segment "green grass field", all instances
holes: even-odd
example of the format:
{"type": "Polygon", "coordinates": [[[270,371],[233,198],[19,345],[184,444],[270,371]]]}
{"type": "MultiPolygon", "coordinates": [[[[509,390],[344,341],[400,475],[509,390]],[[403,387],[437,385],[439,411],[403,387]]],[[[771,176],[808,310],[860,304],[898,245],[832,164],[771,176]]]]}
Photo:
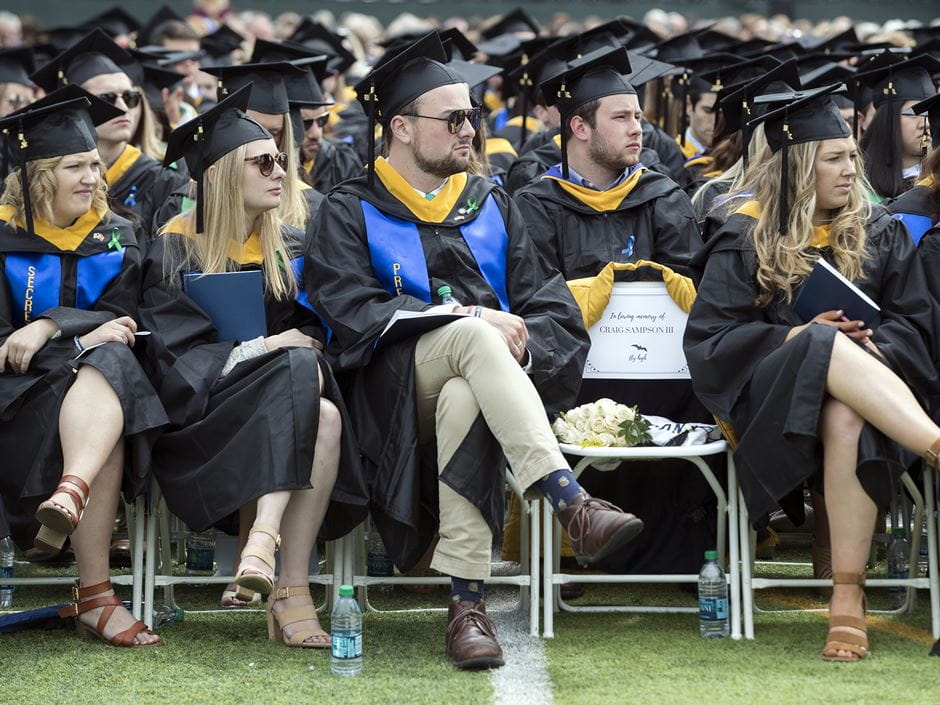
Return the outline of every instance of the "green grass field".
{"type": "MultiPolygon", "coordinates": [[[[368,614],[365,619],[365,667],[361,677],[342,679],[330,675],[328,652],[291,649],[267,641],[263,613],[193,613],[214,607],[218,587],[177,587],[177,600],[188,611],[183,622],[163,629],[164,648],[130,651],[78,640],[73,633],[59,627],[0,637],[0,704],[169,703],[374,703],[483,705],[500,701],[488,673],[459,673],[444,660],[444,615],[440,612],[368,614]]],[[[927,657],[931,643],[926,592],[921,592],[916,611],[899,617],[873,617],[870,635],[873,655],[859,664],[829,664],[817,658],[825,638],[825,613],[758,614],[755,642],[700,639],[695,615],[558,615],[555,639],[543,642],[556,705],[725,704],[772,703],[776,705],[847,704],[929,705],[940,702],[940,659],[927,657]]],[[[694,595],[671,586],[589,586],[586,598],[603,604],[623,601],[694,605],[694,595]]],[[[447,593],[417,595],[398,590],[372,600],[379,606],[393,608],[442,606],[447,593]]],[[[790,591],[761,594],[758,601],[765,608],[825,604],[813,591],[790,591]]],[[[64,602],[65,588],[20,588],[15,597],[20,608],[64,602]]],[[[870,607],[884,606],[884,596],[871,590],[870,607]]]]}

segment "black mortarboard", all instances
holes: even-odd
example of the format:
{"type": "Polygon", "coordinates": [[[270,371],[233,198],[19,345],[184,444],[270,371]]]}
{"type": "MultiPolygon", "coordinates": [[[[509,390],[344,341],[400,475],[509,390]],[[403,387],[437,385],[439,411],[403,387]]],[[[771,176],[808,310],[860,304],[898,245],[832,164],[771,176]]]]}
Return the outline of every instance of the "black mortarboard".
{"type": "Polygon", "coordinates": [[[920,55],[921,54],[926,54],[931,56],[936,59],[940,59],[940,38],[936,38],[917,46],[912,52],[912,54],[920,55]]]}
{"type": "Polygon", "coordinates": [[[786,233],[789,216],[787,185],[788,181],[788,146],[823,140],[849,137],[852,133],[830,95],[845,88],[841,83],[828,86],[784,94],[762,95],[755,99],[755,103],[761,103],[787,101],[785,105],[770,111],[748,123],[751,128],[763,122],[768,144],[773,152],[782,151],[781,164],[779,230],[781,234],[786,233]]]}
{"type": "Polygon", "coordinates": [[[568,166],[566,150],[566,130],[564,126],[576,109],[584,104],[607,96],[625,94],[636,94],[636,90],[628,80],[631,68],[626,48],[619,47],[612,49],[602,48],[570,63],[567,69],[543,82],[540,87],[548,105],[556,105],[561,115],[562,128],[561,135],[562,175],[568,179],[568,166]]]}
{"type": "Polygon", "coordinates": [[[481,33],[485,39],[491,39],[498,36],[518,33],[523,32],[530,32],[536,35],[540,34],[540,28],[537,22],[527,13],[521,8],[517,8],[492,25],[481,33]]]}
{"type": "MultiPolygon", "coordinates": [[[[770,56],[762,56],[754,58],[741,60],[741,57],[735,57],[736,61],[730,61],[731,54],[721,54],[728,59],[711,68],[696,70],[696,77],[709,86],[709,90],[716,93],[731,85],[737,84],[756,79],[783,63],[770,56]]],[[[700,62],[705,62],[710,57],[706,57],[700,62]]]]}
{"type": "Polygon", "coordinates": [[[778,44],[765,50],[763,54],[772,56],[781,61],[786,61],[809,53],[803,45],[795,41],[778,44]]]}
{"type": "Polygon", "coordinates": [[[860,43],[859,37],[857,35],[853,27],[850,28],[812,47],[813,51],[817,53],[834,54],[838,54],[851,51],[851,47],[860,43]]]}
{"type": "Polygon", "coordinates": [[[455,58],[450,61],[446,64],[449,68],[461,76],[468,85],[472,89],[482,84],[502,72],[502,68],[485,64],[470,62],[455,58]]]}
{"type": "Polygon", "coordinates": [[[709,28],[704,28],[684,33],[662,41],[655,45],[655,58],[679,65],[683,60],[703,57],[705,53],[697,38],[709,28]]]}
{"type": "Polygon", "coordinates": [[[169,5],[164,5],[157,9],[154,13],[143,25],[137,32],[136,43],[138,47],[146,46],[152,43],[154,31],[162,25],[170,21],[176,21],[183,22],[183,20],[169,5]]]}
{"type": "Polygon", "coordinates": [[[485,40],[477,44],[478,50],[487,56],[489,61],[499,64],[505,68],[509,68],[513,67],[522,54],[522,43],[515,37],[511,35],[505,35],[489,40],[485,40]]]}
{"type": "MultiPolygon", "coordinates": [[[[801,72],[800,77],[803,88],[813,88],[831,85],[834,83],[849,83],[855,75],[855,70],[851,67],[832,62],[818,66],[809,71],[801,72]]],[[[800,68],[804,66],[801,63],[800,68]]]]}
{"type": "Polygon", "coordinates": [[[88,151],[97,147],[96,126],[122,115],[123,111],[87,92],[75,84],[52,92],[26,107],[0,119],[0,130],[7,139],[21,170],[20,174],[27,232],[34,232],[34,226],[27,174],[26,162],[38,159],[56,157],[88,151]]]}
{"type": "Polygon", "coordinates": [[[169,89],[185,79],[184,75],[160,67],[146,62],[143,66],[144,79],[142,86],[143,90],[152,110],[160,114],[164,114],[164,105],[162,91],[165,87],[169,89]]]}
{"type": "Polygon", "coordinates": [[[628,55],[631,68],[631,73],[627,77],[632,86],[638,89],[649,81],[664,77],[668,75],[675,69],[674,65],[655,59],[649,57],[637,52],[628,51],[628,55]]]}
{"type": "Polygon", "coordinates": [[[902,102],[910,100],[923,100],[936,94],[936,89],[930,76],[940,70],[940,62],[928,55],[921,55],[899,62],[874,68],[869,64],[855,75],[855,81],[870,86],[873,92],[872,100],[876,108],[887,102],[902,102]]]}
{"type": "MultiPolygon", "coordinates": [[[[636,34],[633,28],[626,22],[619,18],[601,24],[583,32],[579,35],[582,42],[582,46],[586,47],[586,53],[597,47],[591,46],[591,40],[598,35],[610,35],[618,45],[622,45],[636,34]]],[[[604,44],[608,43],[605,37],[604,44]]]]}
{"type": "Polygon", "coordinates": [[[725,67],[741,62],[739,57],[729,54],[710,54],[712,55],[687,58],[676,61],[679,65],[674,72],[670,87],[671,94],[680,102],[680,114],[679,137],[681,146],[685,146],[686,133],[689,123],[687,98],[693,94],[711,92],[718,93],[723,86],[719,74],[725,67]],[[707,81],[702,77],[716,72],[717,83],[707,81]]]}
{"type": "Polygon", "coordinates": [[[190,176],[197,181],[196,212],[196,233],[203,232],[204,184],[204,174],[206,169],[226,154],[246,143],[258,140],[271,139],[271,134],[258,123],[246,115],[253,86],[249,84],[232,92],[208,111],[193,118],[175,129],[168,137],[164,165],[168,166],[181,158],[185,159],[190,176]]]}
{"type": "Polygon", "coordinates": [[[239,65],[202,67],[202,70],[218,78],[219,98],[234,93],[248,84],[253,84],[248,109],[271,115],[287,114],[289,110],[289,101],[286,83],[289,77],[303,76],[304,71],[288,62],[253,63],[239,65]]]}
{"type": "Polygon", "coordinates": [[[343,38],[319,23],[305,18],[289,38],[289,40],[303,45],[312,51],[330,56],[328,66],[331,73],[344,74],[356,61],[355,57],[343,44],[343,38]]]}
{"type": "Polygon", "coordinates": [[[626,16],[621,16],[616,19],[619,23],[629,28],[631,32],[629,36],[622,38],[615,33],[620,43],[626,48],[639,52],[646,52],[658,43],[662,41],[663,38],[643,23],[626,16]]]}
{"type": "Polygon", "coordinates": [[[472,61],[479,51],[478,47],[465,36],[461,31],[456,28],[450,28],[439,32],[439,36],[444,46],[448,56],[452,59],[456,58],[468,62],[472,61]]]}
{"type": "Polygon", "coordinates": [[[727,136],[737,130],[742,130],[742,159],[747,163],[748,146],[754,129],[748,123],[767,112],[772,104],[755,102],[756,97],[765,94],[778,94],[800,90],[802,87],[795,60],[791,59],[766,72],[760,77],[744,83],[730,86],[721,93],[718,100],[723,118],[723,135],[727,136]]]}
{"type": "Polygon", "coordinates": [[[212,61],[216,65],[231,63],[231,53],[242,47],[245,38],[223,23],[214,33],[205,36],[200,39],[200,47],[212,61]]]}
{"type": "Polygon", "coordinates": [[[165,50],[159,53],[158,65],[162,67],[174,67],[180,63],[186,61],[201,61],[207,57],[206,53],[200,49],[200,50],[185,51],[165,50]]]}
{"type": "Polygon", "coordinates": [[[935,38],[940,38],[940,25],[934,25],[930,26],[925,26],[909,28],[905,30],[909,33],[918,45],[923,44],[935,38]]]}
{"type": "Polygon", "coordinates": [[[134,75],[135,68],[139,73],[139,66],[130,54],[116,44],[100,29],[94,29],[73,45],[33,73],[31,77],[34,82],[48,92],[65,85],[78,85],[97,75],[123,72],[128,74],[135,84],[140,75],[134,75]]]}
{"type": "Polygon", "coordinates": [[[734,48],[734,53],[744,57],[748,57],[760,54],[764,52],[775,45],[775,42],[760,38],[754,38],[738,43],[734,48]]]}
{"type": "Polygon", "coordinates": [[[378,122],[387,127],[388,121],[403,107],[429,91],[442,86],[465,82],[462,76],[446,65],[447,57],[437,32],[430,32],[417,42],[391,57],[382,57],[370,73],[355,86],[357,97],[369,119],[367,138],[369,149],[367,168],[370,184],[373,179],[374,163],[374,126],[378,122]]]}
{"type": "Polygon", "coordinates": [[[77,42],[87,34],[87,28],[74,26],[64,26],[49,29],[44,32],[46,36],[48,45],[53,48],[53,55],[63,52],[77,42]]]}
{"type": "Polygon", "coordinates": [[[700,45],[706,54],[721,52],[731,52],[740,42],[740,40],[717,30],[710,28],[698,35],[697,39],[700,45]]]}
{"type": "Polygon", "coordinates": [[[328,56],[314,52],[303,45],[288,41],[279,43],[258,39],[255,43],[250,63],[268,63],[285,61],[302,70],[302,74],[292,73],[284,77],[289,102],[298,107],[318,107],[332,104],[324,99],[319,83],[326,77],[328,69],[328,56]]]}
{"type": "Polygon", "coordinates": [[[916,114],[927,114],[932,138],[932,146],[936,148],[940,147],[940,94],[937,94],[912,106],[912,111],[916,114]]]}
{"type": "Polygon", "coordinates": [[[82,26],[89,29],[99,27],[112,38],[122,35],[128,35],[141,28],[139,21],[117,5],[85,21],[82,26]]]}
{"type": "Polygon", "coordinates": [[[35,70],[33,49],[28,46],[20,46],[0,49],[0,83],[15,83],[26,86],[32,86],[32,82],[29,77],[30,73],[35,70]]]}

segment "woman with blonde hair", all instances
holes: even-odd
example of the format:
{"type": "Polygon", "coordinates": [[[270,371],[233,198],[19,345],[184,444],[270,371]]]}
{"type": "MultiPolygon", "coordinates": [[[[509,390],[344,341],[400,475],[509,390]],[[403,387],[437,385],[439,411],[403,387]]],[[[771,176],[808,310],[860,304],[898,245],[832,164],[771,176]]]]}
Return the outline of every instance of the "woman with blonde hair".
{"type": "Polygon", "coordinates": [[[0,451],[0,492],[7,507],[34,511],[39,526],[17,540],[24,549],[31,544],[56,554],[70,537],[79,571],[74,604],[59,611],[62,617],[74,617],[79,634],[123,647],[158,646],[161,640],[127,612],[109,582],[109,549],[120,490],[130,499],[144,490],[149,471],[146,461],[153,437],[167,421],[162,405],[130,348],[141,332],[136,325],[140,255],[132,223],[110,212],[93,128],[121,112],[72,85],[0,120],[0,128],[13,142],[20,166],[7,177],[0,205],[0,451]]]}
{"type": "MultiPolygon", "coordinates": [[[[171,511],[194,530],[204,530],[240,513],[251,528],[236,574],[237,587],[268,596],[269,637],[293,647],[329,648],[330,638],[319,625],[308,585],[308,562],[319,529],[327,539],[341,536],[364,518],[364,493],[355,445],[349,437],[343,404],[329,367],[320,355],[327,333],[309,305],[301,283],[300,232],[278,218],[287,161],[268,131],[245,114],[252,86],[246,86],[171,134],[166,159],[184,158],[198,185],[195,207],[167,222],[153,242],[144,265],[141,317],[154,333],[148,352],[153,376],[157,380],[172,425],[153,448],[154,471],[171,511]],[[253,322],[256,338],[242,331],[223,336],[219,316],[212,317],[180,281],[190,275],[230,276],[219,280],[221,302],[234,295],[256,296],[264,318],[253,322]],[[242,274],[261,273],[255,294],[244,294],[242,274]],[[281,547],[280,574],[275,577],[275,551],[281,547]]],[[[239,308],[239,318],[251,316],[245,308],[239,308]]]]}
{"type": "Polygon", "coordinates": [[[922,407],[936,396],[936,374],[924,339],[932,324],[924,275],[911,242],[900,223],[868,204],[858,149],[848,127],[829,95],[832,86],[796,94],[787,105],[764,115],[765,133],[773,156],[756,169],[753,199],[740,206],[708,243],[696,262],[701,281],[685,334],[684,345],[695,392],[713,415],[733,423],[739,440],[735,455],[748,512],[755,523],[779,504],[797,525],[803,521],[802,488],[808,481],[823,493],[828,514],[834,586],[830,606],[830,630],[822,659],[853,662],[865,657],[868,647],[864,596],[865,568],[878,508],[887,506],[901,474],[921,456],[937,466],[940,431],[922,407]],[[852,319],[827,300],[799,299],[805,280],[823,258],[882,308],[866,320],[852,319]]]}

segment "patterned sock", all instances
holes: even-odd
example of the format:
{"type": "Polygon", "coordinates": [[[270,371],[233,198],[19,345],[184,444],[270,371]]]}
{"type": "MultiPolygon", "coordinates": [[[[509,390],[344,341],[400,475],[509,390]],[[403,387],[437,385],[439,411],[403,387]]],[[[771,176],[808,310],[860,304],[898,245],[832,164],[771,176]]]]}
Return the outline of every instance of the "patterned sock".
{"type": "Polygon", "coordinates": [[[551,473],[534,483],[551,505],[554,512],[562,511],[574,500],[576,496],[584,491],[575,478],[570,469],[561,469],[551,473]]]}
{"type": "Polygon", "coordinates": [[[483,601],[484,595],[484,582],[481,580],[468,580],[456,577],[452,577],[452,588],[450,600],[454,602],[463,601],[468,601],[476,603],[483,601]]]}

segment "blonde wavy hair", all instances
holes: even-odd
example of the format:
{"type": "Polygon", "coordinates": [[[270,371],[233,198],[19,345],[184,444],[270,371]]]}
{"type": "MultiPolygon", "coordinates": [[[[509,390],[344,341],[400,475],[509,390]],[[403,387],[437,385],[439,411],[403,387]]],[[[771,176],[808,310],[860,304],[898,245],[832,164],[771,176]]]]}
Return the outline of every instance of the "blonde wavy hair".
{"type": "MultiPolygon", "coordinates": [[[[816,207],[814,166],[822,141],[814,141],[789,146],[787,180],[789,211],[787,233],[779,234],[779,208],[782,150],[753,165],[753,199],[761,203],[761,213],[750,233],[757,260],[756,278],[759,294],[755,302],[757,306],[764,307],[779,299],[791,304],[795,287],[802,283],[811,271],[817,258],[809,253],[814,233],[813,217],[816,207]]],[[[863,262],[868,258],[866,227],[871,211],[860,153],[856,151],[855,165],[857,174],[852,183],[847,204],[832,211],[829,223],[829,241],[836,267],[848,280],[857,281],[863,276],[863,262]]]]}
{"type": "Polygon", "coordinates": [[[148,156],[161,163],[165,155],[165,146],[157,136],[157,119],[150,106],[145,93],[142,87],[133,87],[141,93],[141,116],[134,134],[129,142],[148,156]]]}
{"type": "Polygon", "coordinates": [[[300,229],[304,230],[310,215],[309,207],[301,187],[303,183],[300,177],[299,152],[294,145],[294,141],[292,123],[289,114],[283,114],[283,125],[278,149],[288,155],[288,160],[286,168],[287,175],[283,182],[283,187],[281,205],[278,210],[278,215],[283,222],[300,229]]]}
{"type": "Polygon", "coordinates": [[[758,166],[771,157],[772,153],[767,142],[764,129],[764,124],[760,123],[755,127],[748,144],[748,161],[746,169],[742,158],[720,175],[710,180],[697,190],[692,199],[693,204],[698,205],[707,191],[706,185],[720,183],[730,183],[724,197],[720,199],[720,204],[712,206],[709,212],[717,212],[724,220],[740,205],[741,199],[747,196],[747,191],[753,188],[754,175],[758,166]]]}
{"type": "MultiPolygon", "coordinates": [[[[52,208],[56,193],[56,179],[54,171],[65,156],[29,160],[26,165],[31,206],[34,217],[50,223],[54,223],[55,217],[52,208]]],[[[8,205],[12,207],[14,220],[25,222],[25,209],[19,168],[15,168],[5,179],[3,193],[0,197],[0,205],[8,205]]],[[[103,166],[99,165],[99,176],[92,202],[91,209],[100,212],[108,211],[107,190],[103,166]]]]}
{"type": "MultiPolygon", "coordinates": [[[[232,235],[245,232],[245,209],[242,188],[242,181],[247,145],[241,145],[216,161],[205,173],[204,233],[195,235],[195,215],[198,204],[187,212],[171,220],[159,230],[159,235],[176,234],[185,236],[177,238],[179,249],[167,247],[165,270],[171,273],[170,283],[180,283],[180,272],[193,262],[202,273],[218,273],[237,270],[238,266],[231,257],[232,244],[241,245],[243,240],[232,235]]],[[[263,257],[262,267],[266,290],[279,300],[293,297],[297,292],[297,284],[288,263],[290,258],[282,231],[282,222],[276,208],[259,215],[252,230],[259,235],[263,257]]]]}

